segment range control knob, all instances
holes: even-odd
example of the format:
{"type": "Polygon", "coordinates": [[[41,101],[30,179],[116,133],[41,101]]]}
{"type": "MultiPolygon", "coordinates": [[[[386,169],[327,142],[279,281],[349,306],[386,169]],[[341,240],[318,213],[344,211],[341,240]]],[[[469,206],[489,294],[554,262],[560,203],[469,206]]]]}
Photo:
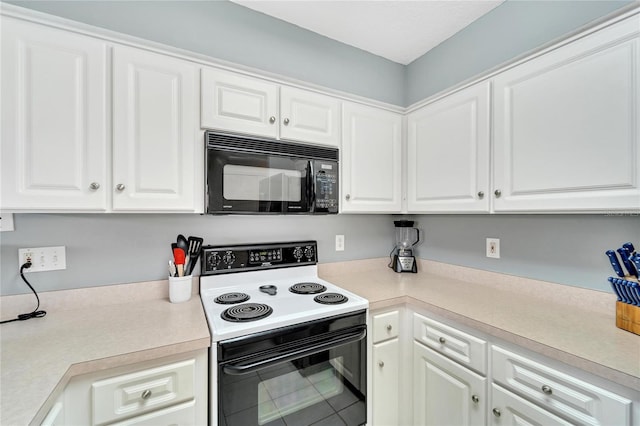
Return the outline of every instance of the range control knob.
{"type": "Polygon", "coordinates": [[[313,260],[314,255],[314,251],[313,246],[307,246],[304,251],[304,253],[305,257],[309,260],[313,260]]]}
{"type": "Polygon", "coordinates": [[[297,260],[299,261],[302,257],[303,256],[303,252],[302,247],[296,247],[293,251],[293,257],[297,260]]]}
{"type": "Polygon", "coordinates": [[[212,270],[216,268],[219,264],[221,262],[221,258],[218,252],[212,252],[207,255],[207,268],[208,270],[212,270]]]}
{"type": "Polygon", "coordinates": [[[235,254],[231,251],[227,251],[224,256],[223,259],[226,264],[229,265],[233,264],[235,260],[235,254]]]}

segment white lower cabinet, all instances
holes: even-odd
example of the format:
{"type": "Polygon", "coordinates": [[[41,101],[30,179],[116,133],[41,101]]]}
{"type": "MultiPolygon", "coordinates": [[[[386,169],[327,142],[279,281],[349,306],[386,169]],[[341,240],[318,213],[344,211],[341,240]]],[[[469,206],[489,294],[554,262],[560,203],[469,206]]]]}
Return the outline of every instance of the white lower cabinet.
{"type": "Polygon", "coordinates": [[[558,417],[526,400],[506,390],[493,383],[491,387],[492,407],[492,411],[490,417],[490,425],[530,425],[543,426],[570,425],[572,424],[558,417]]]}
{"type": "MultiPolygon", "coordinates": [[[[161,360],[156,360],[80,376],[73,378],[65,389],[62,399],[66,408],[64,415],[64,424],[103,425],[204,425],[207,421],[207,397],[208,375],[207,350],[202,350],[192,353],[174,356],[161,360]]],[[[45,423],[54,425],[59,423],[45,423]]]]}
{"type": "Polygon", "coordinates": [[[400,401],[401,369],[399,329],[400,311],[396,310],[387,312],[372,315],[372,334],[373,338],[371,374],[373,383],[372,408],[373,420],[369,423],[376,426],[392,426],[400,424],[400,401]]]}

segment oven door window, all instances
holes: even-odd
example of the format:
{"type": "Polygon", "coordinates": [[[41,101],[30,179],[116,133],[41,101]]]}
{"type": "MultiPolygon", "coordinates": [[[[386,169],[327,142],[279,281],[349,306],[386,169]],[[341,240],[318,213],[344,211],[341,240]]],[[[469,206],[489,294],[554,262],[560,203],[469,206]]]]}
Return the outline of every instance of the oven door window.
{"type": "Polygon", "coordinates": [[[354,426],[366,423],[365,390],[363,348],[363,341],[360,341],[282,363],[273,365],[244,374],[236,375],[227,374],[220,367],[219,384],[220,399],[219,416],[219,424],[230,426],[266,425],[270,426],[345,425],[354,426]]]}

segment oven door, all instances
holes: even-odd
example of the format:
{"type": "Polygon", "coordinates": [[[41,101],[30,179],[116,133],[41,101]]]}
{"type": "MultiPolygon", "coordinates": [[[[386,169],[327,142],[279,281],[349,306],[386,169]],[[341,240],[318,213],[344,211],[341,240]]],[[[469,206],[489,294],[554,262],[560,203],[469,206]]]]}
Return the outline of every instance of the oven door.
{"type": "Polygon", "coordinates": [[[274,154],[228,151],[209,148],[207,152],[207,186],[208,192],[207,213],[309,213],[311,209],[312,188],[314,184],[310,162],[305,159],[274,154]]]}
{"type": "MultiPolygon", "coordinates": [[[[288,342],[277,349],[266,349],[253,355],[226,362],[220,362],[218,366],[218,424],[230,426],[250,426],[267,425],[272,426],[324,424],[358,426],[366,423],[366,325],[346,330],[324,334],[295,343],[288,342]]],[[[258,349],[264,342],[253,342],[258,349]]],[[[280,337],[274,337],[270,342],[278,342],[280,337]]]]}

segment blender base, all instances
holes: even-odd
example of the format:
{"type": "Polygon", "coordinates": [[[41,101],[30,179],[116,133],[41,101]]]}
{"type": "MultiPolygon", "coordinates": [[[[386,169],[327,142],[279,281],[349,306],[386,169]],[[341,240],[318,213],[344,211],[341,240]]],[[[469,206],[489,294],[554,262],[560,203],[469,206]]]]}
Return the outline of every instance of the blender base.
{"type": "Polygon", "coordinates": [[[394,267],[394,271],[398,273],[404,272],[417,273],[417,263],[414,256],[402,256],[394,255],[393,262],[394,267]]]}

